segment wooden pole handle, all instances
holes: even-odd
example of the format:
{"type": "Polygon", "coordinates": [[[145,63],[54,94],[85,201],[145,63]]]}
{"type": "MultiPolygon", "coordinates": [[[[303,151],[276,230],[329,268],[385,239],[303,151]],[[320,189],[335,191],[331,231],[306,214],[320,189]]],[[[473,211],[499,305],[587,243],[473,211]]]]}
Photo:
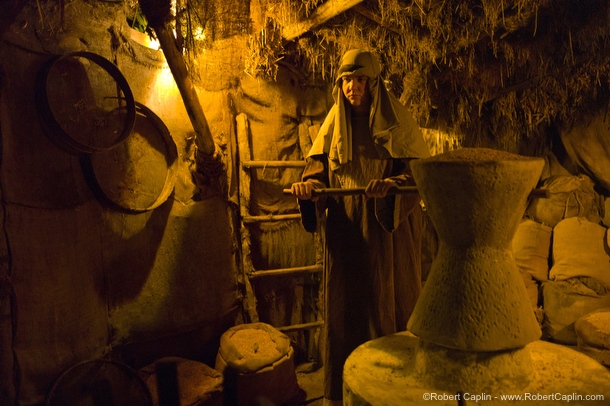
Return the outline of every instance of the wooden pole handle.
{"type": "MultiPolygon", "coordinates": [[[[362,187],[363,188],[326,188],[314,189],[312,195],[315,196],[351,196],[364,194],[366,188],[362,187]]],[[[405,194],[418,194],[418,186],[402,186],[400,187],[393,187],[388,190],[388,195],[405,194]]],[[[528,199],[537,198],[549,198],[549,193],[547,189],[534,189],[529,193],[528,199]]],[[[288,196],[292,194],[290,189],[283,189],[283,194],[288,196]]]]}
{"type": "MultiPolygon", "coordinates": [[[[363,187],[361,188],[326,188],[314,189],[312,193],[313,196],[342,196],[361,195],[365,193],[365,188],[363,187]]],[[[404,186],[402,187],[393,187],[388,190],[388,195],[401,194],[417,194],[419,189],[415,186],[404,186]]],[[[284,195],[291,195],[291,189],[284,189],[283,192],[284,195]]]]}

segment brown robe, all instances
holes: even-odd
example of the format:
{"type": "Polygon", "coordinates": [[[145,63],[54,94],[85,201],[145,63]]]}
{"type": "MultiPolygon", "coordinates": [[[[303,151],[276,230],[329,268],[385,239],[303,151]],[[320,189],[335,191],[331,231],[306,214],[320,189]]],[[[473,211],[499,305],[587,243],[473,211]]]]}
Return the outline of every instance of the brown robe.
{"type": "MultiPolygon", "coordinates": [[[[328,210],[324,226],[326,247],[325,258],[325,364],[325,398],[332,400],[342,400],[342,377],[344,363],[351,352],[358,346],[374,338],[404,330],[421,290],[421,252],[422,214],[419,195],[395,195],[380,199],[367,199],[364,195],[321,197],[317,204],[319,210],[328,210]]],[[[415,185],[410,173],[409,159],[381,159],[374,145],[367,122],[368,117],[353,117],[362,123],[353,122],[352,160],[335,171],[329,170],[327,155],[308,156],[302,180],[314,183],[315,188],[341,188],[364,187],[373,179],[392,178],[400,186],[415,185]]],[[[305,227],[312,231],[312,226],[307,217],[314,210],[312,201],[300,201],[305,227]]]]}

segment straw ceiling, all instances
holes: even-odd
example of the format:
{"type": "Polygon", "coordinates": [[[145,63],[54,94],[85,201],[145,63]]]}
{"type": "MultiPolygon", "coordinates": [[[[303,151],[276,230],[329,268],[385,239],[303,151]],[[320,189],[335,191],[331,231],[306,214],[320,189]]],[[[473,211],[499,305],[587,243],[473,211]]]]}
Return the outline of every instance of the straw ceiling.
{"type": "MultiPolygon", "coordinates": [[[[610,5],[606,0],[241,0],[231,2],[232,9],[248,13],[247,23],[240,23],[239,27],[249,37],[245,69],[250,75],[274,78],[281,64],[301,73],[311,83],[331,83],[340,57],[347,49],[355,47],[369,48],[380,56],[388,84],[412,110],[421,126],[444,131],[460,137],[466,146],[493,146],[507,150],[519,150],[525,145],[539,150],[546,147],[549,129],[566,129],[607,105],[610,67],[610,5]]],[[[196,8],[221,7],[222,0],[182,0],[196,8]]]]}
{"type": "MultiPolygon", "coordinates": [[[[414,111],[420,125],[453,133],[461,137],[466,145],[493,145],[508,151],[524,144],[544,144],[547,130],[551,126],[567,128],[607,104],[610,67],[608,56],[610,52],[610,9],[608,0],[364,0],[291,40],[268,42],[266,52],[252,55],[266,55],[268,59],[257,64],[269,72],[274,60],[281,60],[303,68],[313,79],[331,81],[338,59],[345,50],[355,46],[369,48],[380,55],[389,84],[414,111]]],[[[295,32],[295,20],[311,24],[321,7],[347,0],[317,1],[260,0],[268,19],[265,31],[295,32]]]]}
{"type": "MultiPolygon", "coordinates": [[[[608,0],[231,0],[177,0],[178,17],[174,22],[184,34],[183,45],[190,55],[196,55],[198,43],[194,39],[203,29],[208,46],[219,38],[241,35],[247,39],[247,54],[244,67],[247,74],[273,79],[280,64],[289,67],[310,83],[331,83],[339,58],[345,50],[354,47],[368,48],[380,56],[388,84],[412,110],[421,126],[444,131],[461,137],[464,145],[492,145],[509,151],[519,145],[543,145],[549,128],[567,129],[608,106],[610,67],[610,6],[608,0]]],[[[139,0],[124,0],[125,4],[132,6],[139,0]]],[[[11,5],[20,4],[25,0],[10,0],[11,5]]],[[[163,4],[170,0],[152,0],[163,4]]]]}

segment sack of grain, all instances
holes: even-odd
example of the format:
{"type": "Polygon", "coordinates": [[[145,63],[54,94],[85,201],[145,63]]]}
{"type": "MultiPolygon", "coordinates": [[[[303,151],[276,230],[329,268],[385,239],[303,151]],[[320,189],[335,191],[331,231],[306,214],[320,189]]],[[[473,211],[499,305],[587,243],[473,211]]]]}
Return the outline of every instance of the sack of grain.
{"type": "Polygon", "coordinates": [[[577,345],[577,337],[574,324],[579,318],[596,310],[604,308],[610,307],[610,294],[605,294],[601,295],[581,282],[579,278],[572,278],[565,281],[546,281],[542,283],[542,296],[544,312],[543,332],[552,341],[563,344],[572,345],[577,345]]]}
{"type": "Polygon", "coordinates": [[[513,256],[518,267],[521,271],[529,273],[535,280],[542,282],[548,280],[549,270],[549,261],[551,242],[552,228],[546,225],[530,219],[524,219],[519,225],[512,241],[513,256]]]}
{"type": "Polygon", "coordinates": [[[603,199],[594,189],[594,183],[590,178],[584,175],[577,176],[553,176],[543,181],[539,188],[548,190],[549,194],[549,198],[533,198],[526,209],[525,216],[547,225],[553,227],[563,219],[574,217],[583,217],[594,223],[600,223],[603,211],[603,199]]]}
{"type": "Polygon", "coordinates": [[[225,396],[232,396],[232,402],[236,404],[269,403],[280,405],[296,399],[302,394],[297,382],[294,360],[294,351],[291,345],[289,337],[273,327],[265,323],[250,323],[232,327],[221,336],[219,349],[216,359],[215,369],[223,373],[225,396]]]}
{"type": "Polygon", "coordinates": [[[575,218],[563,219],[553,230],[552,264],[549,274],[549,279],[558,281],[565,280],[575,277],[589,277],[597,280],[610,290],[610,257],[608,253],[606,240],[607,229],[601,225],[590,222],[583,218],[575,218]]]}
{"type": "Polygon", "coordinates": [[[590,313],[578,319],[574,324],[577,337],[578,347],[580,351],[592,357],[601,363],[606,366],[610,366],[610,308],[603,308],[590,313]]]}

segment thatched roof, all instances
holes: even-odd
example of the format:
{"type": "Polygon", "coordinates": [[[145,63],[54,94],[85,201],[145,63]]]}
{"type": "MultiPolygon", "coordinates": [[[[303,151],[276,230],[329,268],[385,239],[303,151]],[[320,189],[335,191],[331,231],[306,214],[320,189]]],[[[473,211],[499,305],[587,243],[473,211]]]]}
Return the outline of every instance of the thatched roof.
{"type": "MultiPolygon", "coordinates": [[[[466,146],[492,146],[512,151],[526,145],[531,149],[544,148],[550,128],[564,130],[607,106],[609,98],[610,56],[610,2],[606,0],[232,0],[178,0],[175,23],[181,36],[181,44],[194,57],[201,45],[210,49],[218,39],[242,36],[248,41],[244,67],[247,74],[274,79],[279,65],[286,66],[312,84],[331,83],[340,56],[349,48],[358,47],[368,48],[380,56],[388,84],[412,110],[421,126],[457,135],[466,146]]],[[[11,0],[3,5],[3,18],[13,15],[24,4],[35,0],[11,0]]],[[[133,9],[143,2],[169,3],[170,0],[125,0],[124,5],[133,9]]]]}
{"type": "Polygon", "coordinates": [[[412,109],[421,125],[453,133],[463,138],[465,145],[490,145],[509,150],[524,144],[543,145],[548,126],[571,127],[576,120],[590,114],[607,104],[610,67],[610,5],[606,0],[365,0],[321,23],[315,24],[316,13],[324,6],[337,9],[349,0],[260,0],[261,9],[267,10],[266,25],[253,33],[253,37],[264,35],[275,41],[253,41],[252,55],[264,55],[256,66],[265,68],[257,73],[273,73],[272,65],[278,61],[300,68],[314,80],[331,81],[339,57],[345,50],[355,46],[369,48],[379,54],[392,87],[412,109]],[[295,26],[299,21],[304,31],[295,37],[295,26]],[[278,40],[285,31],[290,39],[278,40]]]}

